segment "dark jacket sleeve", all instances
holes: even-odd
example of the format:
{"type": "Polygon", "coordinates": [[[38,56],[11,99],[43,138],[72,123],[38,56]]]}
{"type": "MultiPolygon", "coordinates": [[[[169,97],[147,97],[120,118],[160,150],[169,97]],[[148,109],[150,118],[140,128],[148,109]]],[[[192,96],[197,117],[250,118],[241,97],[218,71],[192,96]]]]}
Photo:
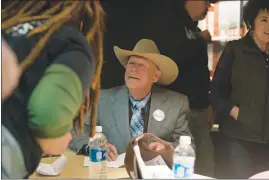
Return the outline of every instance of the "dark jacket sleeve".
{"type": "Polygon", "coordinates": [[[210,102],[214,111],[216,112],[217,116],[222,118],[228,116],[229,116],[230,112],[233,107],[233,103],[232,105],[229,100],[232,88],[231,81],[232,71],[232,67],[234,60],[234,53],[232,47],[231,42],[228,42],[221,55],[215,71],[214,74],[213,79],[211,83],[210,102]]]}

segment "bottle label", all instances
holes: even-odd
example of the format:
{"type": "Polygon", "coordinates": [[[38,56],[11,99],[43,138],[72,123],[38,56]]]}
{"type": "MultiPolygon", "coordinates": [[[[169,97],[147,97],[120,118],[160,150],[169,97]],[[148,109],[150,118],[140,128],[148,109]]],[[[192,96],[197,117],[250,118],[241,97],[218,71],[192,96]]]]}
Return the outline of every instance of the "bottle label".
{"type": "Polygon", "coordinates": [[[89,157],[91,162],[101,162],[106,160],[106,149],[90,149],[89,155],[91,156],[89,157]]]}
{"type": "Polygon", "coordinates": [[[175,177],[178,178],[182,178],[191,177],[193,175],[194,171],[194,166],[195,158],[193,157],[178,157],[175,161],[174,159],[173,168],[173,172],[175,177]]]}

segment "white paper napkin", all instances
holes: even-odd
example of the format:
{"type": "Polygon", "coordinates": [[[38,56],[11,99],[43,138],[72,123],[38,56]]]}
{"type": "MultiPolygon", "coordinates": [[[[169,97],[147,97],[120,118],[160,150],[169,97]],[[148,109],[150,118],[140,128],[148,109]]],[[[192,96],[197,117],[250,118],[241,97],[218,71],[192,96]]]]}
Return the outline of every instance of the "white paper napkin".
{"type": "Polygon", "coordinates": [[[40,175],[56,176],[60,174],[60,173],[63,169],[67,162],[67,158],[63,155],[60,156],[60,157],[51,164],[40,163],[38,167],[37,168],[37,173],[42,174],[40,175]]]}

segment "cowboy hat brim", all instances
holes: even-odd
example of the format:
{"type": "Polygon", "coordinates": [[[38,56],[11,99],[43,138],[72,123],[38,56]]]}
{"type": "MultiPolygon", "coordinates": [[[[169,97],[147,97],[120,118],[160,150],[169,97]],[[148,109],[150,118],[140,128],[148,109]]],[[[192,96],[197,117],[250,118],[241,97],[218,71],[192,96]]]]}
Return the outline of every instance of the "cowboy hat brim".
{"type": "Polygon", "coordinates": [[[166,56],[160,54],[150,53],[143,53],[126,50],[122,49],[117,46],[114,46],[114,51],[116,56],[120,62],[125,68],[128,63],[130,55],[131,56],[140,56],[148,59],[154,63],[159,69],[161,72],[161,76],[158,82],[159,83],[164,85],[168,85],[175,81],[179,73],[178,67],[176,63],[173,60],[166,56]]]}

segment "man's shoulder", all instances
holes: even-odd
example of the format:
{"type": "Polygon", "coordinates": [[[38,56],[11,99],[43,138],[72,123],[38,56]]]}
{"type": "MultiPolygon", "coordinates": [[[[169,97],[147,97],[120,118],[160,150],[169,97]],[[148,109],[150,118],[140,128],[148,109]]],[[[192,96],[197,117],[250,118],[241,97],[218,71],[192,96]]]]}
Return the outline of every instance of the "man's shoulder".
{"type": "Polygon", "coordinates": [[[123,86],[119,86],[107,89],[102,89],[100,95],[100,100],[102,99],[106,99],[110,97],[114,97],[119,93],[124,90],[126,90],[126,86],[124,84],[123,86]]]}
{"type": "Polygon", "coordinates": [[[156,93],[166,97],[168,100],[179,101],[183,101],[187,99],[187,96],[181,93],[176,92],[163,87],[154,87],[153,89],[153,93],[156,93]]]}

